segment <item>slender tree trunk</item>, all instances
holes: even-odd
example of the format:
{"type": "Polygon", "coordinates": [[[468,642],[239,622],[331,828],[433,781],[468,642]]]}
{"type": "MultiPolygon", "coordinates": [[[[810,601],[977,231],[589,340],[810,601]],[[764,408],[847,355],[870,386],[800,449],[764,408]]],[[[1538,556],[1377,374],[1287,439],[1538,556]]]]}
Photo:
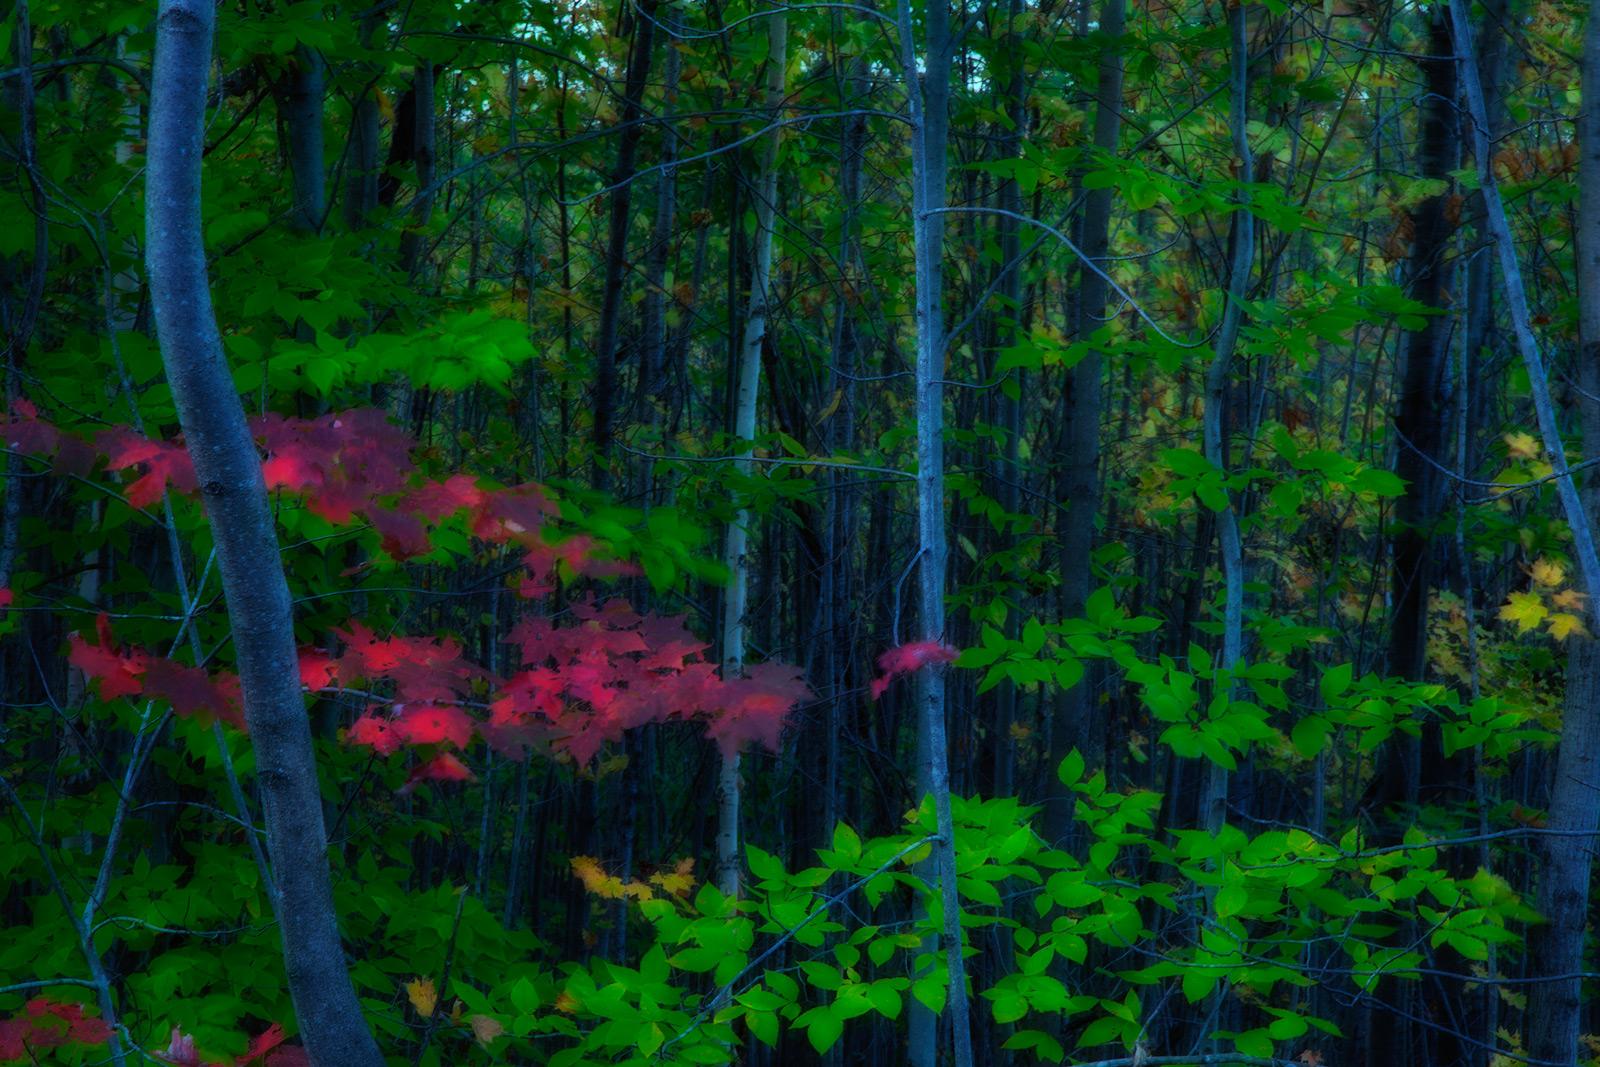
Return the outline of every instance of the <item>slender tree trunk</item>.
{"type": "MultiPolygon", "coordinates": [[[[777,183],[777,153],[781,131],[774,126],[766,135],[755,203],[756,231],[753,238],[753,262],[748,310],[736,373],[733,428],[741,456],[734,465],[741,475],[748,476],[751,467],[749,442],[754,438],[762,349],[768,331],[770,282],[777,183]]],[[[742,508],[724,532],[724,564],[733,576],[724,598],[722,672],[724,679],[740,676],[744,666],[748,578],[747,544],[750,513],[742,508]]],[[[717,885],[726,896],[737,896],[740,876],[739,833],[740,756],[722,760],[718,776],[718,826],[716,838],[717,885]]],[[[772,121],[779,119],[784,96],[787,53],[787,20],[784,8],[768,16],[768,45],[766,103],[772,121]]]]}
{"type": "Polygon", "coordinates": [[[608,463],[616,406],[616,354],[627,259],[627,245],[632,209],[631,203],[637,148],[642,136],[642,99],[651,64],[656,0],[639,0],[638,11],[633,17],[633,45],[628,64],[615,167],[606,182],[609,188],[609,225],[601,309],[595,345],[596,359],[593,440],[596,451],[595,464],[597,484],[604,489],[611,485],[608,463]]]}
{"type": "MultiPolygon", "coordinates": [[[[345,162],[345,181],[342,213],[345,224],[351,230],[361,229],[378,203],[379,178],[380,116],[375,87],[367,85],[353,106],[345,162]]],[[[380,23],[377,16],[369,16],[363,20],[360,35],[362,47],[370,47],[372,38],[380,23]]]]}
{"type": "Polygon", "coordinates": [[[367,1026],[346,968],[333,901],[317,772],[296,660],[291,606],[259,458],[225,360],[210,297],[201,232],[200,169],[215,7],[204,0],[163,0],[159,7],[148,144],[147,262],[162,356],[214,536],[228,610],[279,896],[278,917],[289,987],[307,1052],[316,1067],[383,1067],[384,1061],[367,1026]]]}
{"type": "Polygon", "coordinates": [[[414,278],[422,266],[427,243],[425,230],[431,218],[435,196],[433,191],[436,150],[434,92],[434,69],[432,63],[422,63],[415,69],[412,82],[412,96],[414,103],[414,131],[412,135],[411,151],[417,174],[417,192],[411,208],[411,222],[402,235],[399,247],[401,269],[409,277],[414,278]]]}
{"type": "MultiPolygon", "coordinates": [[[[1058,539],[1061,619],[1081,619],[1095,580],[1090,562],[1099,503],[1099,465],[1102,359],[1092,352],[1066,373],[1060,451],[1063,460],[1058,493],[1065,508],[1058,539]]],[[[1082,265],[1076,299],[1080,322],[1078,341],[1093,335],[1106,311],[1107,284],[1092,266],[1107,255],[1114,190],[1108,187],[1087,192],[1080,245],[1090,262],[1082,265]]],[[[1087,673],[1075,686],[1057,693],[1050,726],[1051,763],[1056,766],[1075,747],[1092,767],[1101,763],[1102,728],[1099,709],[1091,691],[1091,680],[1087,673]]],[[[1093,143],[1099,152],[1116,154],[1123,104],[1123,58],[1111,45],[1100,54],[1093,143]]],[[[1051,789],[1044,807],[1045,838],[1057,846],[1065,842],[1070,832],[1073,800],[1061,790],[1051,789]]],[[[1100,13],[1100,27],[1115,40],[1125,29],[1126,0],[1105,0],[1100,13]]]]}
{"type": "MultiPolygon", "coordinates": [[[[945,340],[942,303],[943,213],[945,205],[952,39],[947,5],[938,2],[927,7],[920,79],[910,0],[900,0],[898,7],[899,56],[909,105],[911,140],[912,229],[915,282],[918,556],[918,640],[943,642],[947,553],[943,441],[945,340]]],[[[931,891],[936,884],[942,906],[948,986],[946,1008],[950,1014],[955,1067],[972,1066],[971,1036],[959,900],[955,874],[955,846],[949,782],[945,665],[934,663],[916,672],[914,693],[918,742],[917,795],[932,800],[939,839],[929,860],[918,867],[931,891]]],[[[915,1001],[910,1008],[911,1060],[915,1067],[932,1067],[936,1059],[936,1028],[930,1015],[915,1001]]],[[[913,972],[928,973],[938,938],[925,938],[913,972]]]]}
{"type": "Polygon", "coordinates": [[[283,79],[280,106],[289,136],[289,159],[293,182],[293,202],[289,223],[296,229],[313,234],[321,232],[326,213],[326,177],[324,167],[323,99],[325,87],[325,65],[321,56],[312,48],[302,45],[295,50],[292,60],[295,68],[283,79]]]}
{"type": "MultiPolygon", "coordinates": [[[[1230,465],[1223,435],[1237,341],[1243,318],[1243,302],[1249,290],[1255,247],[1254,220],[1247,205],[1248,193],[1242,188],[1237,195],[1240,205],[1230,217],[1226,302],[1206,382],[1202,430],[1204,455],[1213,467],[1226,474],[1230,465]]],[[[1244,564],[1236,501],[1231,491],[1223,490],[1226,505],[1215,516],[1223,581],[1223,623],[1220,655],[1216,658],[1213,685],[1231,691],[1235,687],[1230,673],[1240,664],[1243,637],[1244,564]]],[[[1230,131],[1235,165],[1242,178],[1253,174],[1253,159],[1248,134],[1248,8],[1241,3],[1228,8],[1230,47],[1230,131]]],[[[1207,759],[1199,815],[1204,829],[1213,837],[1220,836],[1227,823],[1229,769],[1214,759],[1207,759]]],[[[1217,1017],[1225,991],[1220,982],[1206,1000],[1208,1019],[1217,1017]]],[[[1216,886],[1205,887],[1207,912],[1214,910],[1216,886]]]]}
{"type": "MultiPolygon", "coordinates": [[[[1565,710],[1546,817],[1552,836],[1541,840],[1536,908],[1546,921],[1530,930],[1528,958],[1530,984],[1527,1008],[1527,1054],[1534,1060],[1557,1064],[1577,1064],[1585,998],[1578,974],[1587,969],[1584,951],[1596,841],[1592,835],[1600,826],[1600,805],[1595,802],[1600,779],[1600,648],[1593,637],[1570,637],[1565,710]]],[[[1584,457],[1600,455],[1600,338],[1600,106],[1600,0],[1590,0],[1580,75],[1583,106],[1576,120],[1580,149],[1576,250],[1580,348],[1578,366],[1584,457]]],[[[1600,477],[1588,473],[1581,501],[1591,529],[1600,521],[1600,477]]],[[[1600,634],[1595,575],[1585,573],[1590,635],[1600,634]]],[[[1466,12],[1455,10],[1457,28],[1466,26],[1466,12]]],[[[1560,463],[1560,444],[1551,455],[1560,463]]],[[[1583,536],[1576,523],[1573,538],[1583,536]]]]}

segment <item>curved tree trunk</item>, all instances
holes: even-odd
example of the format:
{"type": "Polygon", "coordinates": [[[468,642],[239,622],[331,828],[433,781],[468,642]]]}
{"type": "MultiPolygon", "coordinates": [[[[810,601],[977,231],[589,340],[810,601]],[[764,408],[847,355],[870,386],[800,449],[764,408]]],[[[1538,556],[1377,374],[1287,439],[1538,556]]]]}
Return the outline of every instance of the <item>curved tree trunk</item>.
{"type": "Polygon", "coordinates": [[[148,139],[147,200],[147,265],[161,352],[213,532],[234,639],[247,721],[255,751],[271,856],[279,890],[278,918],[289,986],[306,1049],[316,1067],[385,1067],[349,979],[334,909],[317,772],[296,660],[291,606],[258,453],[225,360],[210,296],[201,231],[200,171],[214,7],[203,0],[161,0],[148,139]]]}

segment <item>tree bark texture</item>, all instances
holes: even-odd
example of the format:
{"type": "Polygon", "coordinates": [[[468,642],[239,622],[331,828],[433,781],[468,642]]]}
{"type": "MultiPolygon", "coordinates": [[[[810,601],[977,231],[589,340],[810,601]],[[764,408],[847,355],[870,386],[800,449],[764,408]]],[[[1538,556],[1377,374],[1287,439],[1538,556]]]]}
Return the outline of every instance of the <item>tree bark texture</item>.
{"type": "Polygon", "coordinates": [[[288,982],[305,1047],[315,1067],[385,1067],[350,981],[334,909],[317,772],[299,676],[290,604],[259,456],[225,360],[211,301],[201,229],[200,173],[214,9],[206,0],[162,0],[157,17],[157,50],[152,86],[147,175],[147,264],[162,356],[214,536],[265,814],[269,849],[279,890],[278,914],[288,982]]]}

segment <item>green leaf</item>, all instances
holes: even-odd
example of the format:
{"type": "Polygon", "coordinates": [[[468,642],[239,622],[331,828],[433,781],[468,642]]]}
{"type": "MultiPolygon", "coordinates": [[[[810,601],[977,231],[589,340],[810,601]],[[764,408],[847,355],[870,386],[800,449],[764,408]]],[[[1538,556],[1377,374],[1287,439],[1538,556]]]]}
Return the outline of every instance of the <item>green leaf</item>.
{"type": "Polygon", "coordinates": [[[1305,759],[1313,759],[1321,752],[1326,742],[1327,734],[1327,722],[1319,716],[1307,716],[1296,723],[1291,732],[1291,740],[1297,752],[1305,759]]]}
{"type": "Polygon", "coordinates": [[[1324,671],[1320,683],[1320,692],[1324,703],[1331,704],[1352,685],[1352,664],[1344,663],[1329,668],[1324,671]]]}

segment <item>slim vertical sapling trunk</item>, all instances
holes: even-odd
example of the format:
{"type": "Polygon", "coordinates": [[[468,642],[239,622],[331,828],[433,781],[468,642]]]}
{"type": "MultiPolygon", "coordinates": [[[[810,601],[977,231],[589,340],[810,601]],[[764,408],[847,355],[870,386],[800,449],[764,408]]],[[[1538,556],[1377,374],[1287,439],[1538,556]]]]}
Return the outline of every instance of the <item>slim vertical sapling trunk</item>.
{"type": "Polygon", "coordinates": [[[254,746],[270,854],[279,888],[278,914],[288,982],[306,1050],[316,1067],[383,1067],[384,1061],[365,1022],[346,967],[333,903],[320,796],[309,725],[300,685],[289,598],[259,456],[225,360],[210,297],[201,229],[200,177],[214,10],[207,0],[162,0],[159,7],[147,155],[147,267],[162,357],[214,537],[233,634],[247,722],[254,746]]]}

